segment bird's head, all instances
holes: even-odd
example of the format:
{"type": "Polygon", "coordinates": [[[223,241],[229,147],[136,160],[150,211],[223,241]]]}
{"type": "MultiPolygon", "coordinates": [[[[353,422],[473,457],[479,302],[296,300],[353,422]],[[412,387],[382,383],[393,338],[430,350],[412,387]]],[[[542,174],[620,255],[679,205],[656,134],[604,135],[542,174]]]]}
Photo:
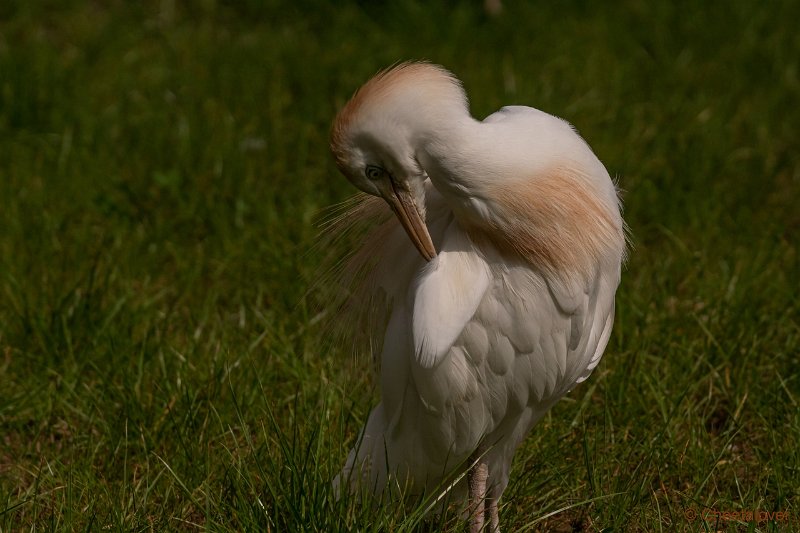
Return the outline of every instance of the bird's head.
{"type": "Polygon", "coordinates": [[[446,113],[463,113],[466,108],[466,98],[460,83],[452,74],[440,67],[426,63],[404,63],[378,74],[361,87],[335,118],[331,134],[331,148],[338,167],[353,185],[366,193],[382,197],[390,206],[420,254],[429,262],[437,255],[425,221],[425,200],[424,183],[428,176],[417,159],[417,150],[430,130],[445,122],[446,113]]]}

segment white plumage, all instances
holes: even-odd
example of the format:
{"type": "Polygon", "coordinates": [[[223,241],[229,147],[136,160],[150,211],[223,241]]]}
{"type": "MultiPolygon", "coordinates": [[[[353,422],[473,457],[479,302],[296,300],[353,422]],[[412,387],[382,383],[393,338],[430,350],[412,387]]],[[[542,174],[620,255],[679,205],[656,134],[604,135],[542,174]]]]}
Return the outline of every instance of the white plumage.
{"type": "Polygon", "coordinates": [[[362,87],[338,115],[332,133],[332,149],[341,171],[366,194],[342,223],[367,225],[368,233],[342,272],[342,280],[353,287],[351,307],[363,311],[380,293],[389,311],[380,360],[381,401],[370,414],[358,446],[350,454],[336,484],[365,485],[379,492],[396,485],[414,494],[434,489],[459,466],[473,465],[466,479],[453,488],[454,497],[469,497],[473,532],[485,526],[498,531],[497,503],[507,485],[513,453],[532,427],[560,397],[589,376],[602,356],[612,328],[615,295],[625,250],[625,236],[616,189],[603,165],[567,122],[534,109],[518,106],[504,108],[479,122],[470,116],[461,83],[443,68],[425,63],[405,63],[381,73],[362,87]]]}

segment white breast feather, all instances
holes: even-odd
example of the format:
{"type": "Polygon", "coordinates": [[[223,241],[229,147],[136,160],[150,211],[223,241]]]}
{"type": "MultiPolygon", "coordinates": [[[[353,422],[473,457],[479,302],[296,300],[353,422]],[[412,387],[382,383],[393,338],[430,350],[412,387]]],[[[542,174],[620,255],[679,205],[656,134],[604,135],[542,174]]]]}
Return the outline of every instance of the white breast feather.
{"type": "Polygon", "coordinates": [[[412,327],[416,359],[423,368],[430,368],[438,364],[451,347],[475,312],[490,282],[490,273],[487,265],[474,248],[466,234],[454,222],[446,229],[438,256],[423,267],[421,273],[411,286],[409,298],[413,300],[412,327]]]}

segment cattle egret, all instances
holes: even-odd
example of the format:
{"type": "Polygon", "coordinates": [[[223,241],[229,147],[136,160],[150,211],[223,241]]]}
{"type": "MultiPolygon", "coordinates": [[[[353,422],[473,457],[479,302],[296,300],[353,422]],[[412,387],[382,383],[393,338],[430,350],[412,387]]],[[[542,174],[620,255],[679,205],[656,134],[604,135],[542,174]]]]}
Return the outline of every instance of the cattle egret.
{"type": "Polygon", "coordinates": [[[338,490],[365,487],[379,493],[397,486],[407,494],[420,494],[442,486],[470,512],[470,531],[499,531],[498,502],[508,484],[512,455],[533,426],[561,397],[589,376],[598,364],[609,339],[614,317],[614,299],[627,246],[618,193],[605,167],[568,122],[528,106],[506,106],[479,122],[470,115],[466,94],[459,80],[444,68],[424,62],[406,62],[381,72],[360,88],[334,119],[330,146],[340,171],[363,193],[338,225],[340,230],[359,224],[368,229],[339,274],[351,286],[349,307],[375,315],[381,305],[385,311],[384,332],[361,331],[369,336],[384,336],[379,360],[381,401],[371,412],[359,440],[334,483],[338,490]]]}

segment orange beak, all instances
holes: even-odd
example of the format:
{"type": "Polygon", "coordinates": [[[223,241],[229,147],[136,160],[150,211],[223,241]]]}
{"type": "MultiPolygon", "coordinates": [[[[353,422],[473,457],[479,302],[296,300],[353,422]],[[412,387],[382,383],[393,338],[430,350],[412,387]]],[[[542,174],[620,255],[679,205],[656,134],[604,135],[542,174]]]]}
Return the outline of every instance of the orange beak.
{"type": "Polygon", "coordinates": [[[394,212],[412,242],[426,261],[431,261],[437,254],[428,230],[411,192],[398,187],[393,179],[389,178],[378,187],[382,195],[394,212]],[[388,182],[389,186],[383,185],[388,182]]]}

